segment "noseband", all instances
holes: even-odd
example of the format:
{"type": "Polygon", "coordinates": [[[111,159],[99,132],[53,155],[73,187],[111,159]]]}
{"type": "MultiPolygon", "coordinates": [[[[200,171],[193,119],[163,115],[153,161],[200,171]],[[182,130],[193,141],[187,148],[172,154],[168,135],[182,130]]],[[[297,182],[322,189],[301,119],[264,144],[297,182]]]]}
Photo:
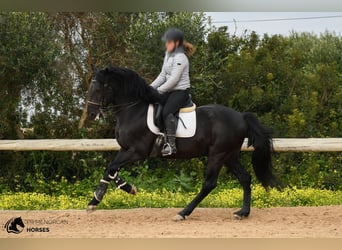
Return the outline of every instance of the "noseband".
{"type": "Polygon", "coordinates": [[[98,120],[100,115],[105,118],[106,117],[101,107],[103,106],[99,103],[91,101],[86,102],[91,105],[96,106],[99,108],[99,112],[96,117],[95,120],[98,120]]]}
{"type": "Polygon", "coordinates": [[[87,101],[89,102],[87,103],[92,105],[101,107],[101,105],[102,104],[91,101],[87,101]]]}

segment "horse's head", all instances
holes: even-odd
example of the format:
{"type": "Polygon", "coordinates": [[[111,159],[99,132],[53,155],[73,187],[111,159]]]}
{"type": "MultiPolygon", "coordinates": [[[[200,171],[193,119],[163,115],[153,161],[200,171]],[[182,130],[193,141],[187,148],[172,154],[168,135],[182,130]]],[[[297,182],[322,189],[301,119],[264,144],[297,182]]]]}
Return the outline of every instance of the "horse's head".
{"type": "Polygon", "coordinates": [[[8,221],[7,222],[4,227],[5,227],[8,233],[13,233],[18,234],[22,232],[25,226],[23,221],[21,217],[15,217],[17,218],[13,218],[8,221]],[[19,225],[22,228],[18,228],[19,225]]]}
{"type": "Polygon", "coordinates": [[[130,104],[141,101],[149,103],[161,102],[162,96],[158,94],[158,92],[148,85],[147,85],[145,80],[138,75],[135,71],[125,68],[109,66],[103,69],[97,69],[93,66],[93,78],[91,84],[90,84],[88,104],[88,118],[92,120],[101,115],[103,115],[102,110],[108,107],[108,105],[112,104],[116,107],[123,107],[130,104]]]}
{"type": "Polygon", "coordinates": [[[111,94],[111,90],[106,78],[105,71],[106,70],[100,70],[93,67],[93,77],[90,86],[89,90],[88,109],[87,107],[88,118],[92,120],[99,117],[103,114],[101,109],[105,108],[111,103],[112,99],[111,94]]]}
{"type": "Polygon", "coordinates": [[[14,221],[15,225],[18,225],[22,227],[26,227],[25,226],[23,222],[21,217],[17,217],[17,219],[16,217],[14,221]]]}

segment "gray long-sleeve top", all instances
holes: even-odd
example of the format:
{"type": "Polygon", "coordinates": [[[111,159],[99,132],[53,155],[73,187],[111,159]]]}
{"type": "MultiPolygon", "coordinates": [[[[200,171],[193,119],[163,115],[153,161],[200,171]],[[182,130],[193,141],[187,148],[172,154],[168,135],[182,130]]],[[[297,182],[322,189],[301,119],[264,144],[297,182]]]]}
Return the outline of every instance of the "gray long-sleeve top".
{"type": "Polygon", "coordinates": [[[190,88],[189,67],[189,61],[187,57],[184,52],[184,48],[180,47],[171,53],[166,52],[164,59],[164,64],[163,62],[162,70],[158,77],[155,79],[151,85],[154,88],[158,90],[158,92],[163,93],[169,92],[173,90],[184,90],[190,88]]]}

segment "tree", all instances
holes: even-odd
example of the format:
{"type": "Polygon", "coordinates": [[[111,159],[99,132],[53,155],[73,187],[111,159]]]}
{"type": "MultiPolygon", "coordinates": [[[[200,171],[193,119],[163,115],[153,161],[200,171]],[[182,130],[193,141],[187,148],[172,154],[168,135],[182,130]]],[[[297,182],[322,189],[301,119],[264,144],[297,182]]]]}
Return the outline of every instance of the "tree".
{"type": "Polygon", "coordinates": [[[96,65],[103,66],[104,64],[123,65],[127,65],[128,57],[126,51],[126,42],[125,38],[130,26],[130,18],[131,14],[125,13],[72,13],[64,12],[51,15],[52,22],[57,26],[61,37],[65,59],[69,66],[68,70],[70,75],[69,79],[73,80],[78,92],[75,94],[80,98],[79,103],[83,102],[82,114],[79,119],[78,128],[81,129],[84,125],[87,115],[87,96],[92,76],[92,65],[96,65]]]}
{"type": "Polygon", "coordinates": [[[27,109],[23,107],[26,103],[20,104],[21,101],[28,100],[32,101],[36,98],[35,93],[41,89],[46,90],[51,83],[56,79],[55,65],[60,53],[60,48],[54,42],[56,38],[56,33],[52,26],[48,23],[46,15],[42,13],[1,13],[0,17],[2,21],[0,24],[0,80],[1,84],[0,93],[0,110],[2,119],[0,119],[0,139],[14,139],[23,136],[20,131],[21,122],[26,120],[26,115],[27,109]],[[22,112],[18,111],[23,108],[22,112]]]}

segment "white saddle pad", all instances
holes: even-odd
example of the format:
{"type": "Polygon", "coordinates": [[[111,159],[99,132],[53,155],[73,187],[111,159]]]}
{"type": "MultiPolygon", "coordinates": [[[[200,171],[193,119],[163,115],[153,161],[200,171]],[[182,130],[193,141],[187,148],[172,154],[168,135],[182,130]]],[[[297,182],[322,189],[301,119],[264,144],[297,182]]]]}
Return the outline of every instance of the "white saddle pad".
{"type": "MultiPolygon", "coordinates": [[[[177,128],[176,133],[176,137],[185,138],[193,137],[195,135],[196,131],[196,110],[193,111],[185,113],[179,113],[179,119],[177,128]]],[[[148,108],[147,117],[147,125],[151,132],[157,135],[161,134],[160,133],[160,129],[154,124],[154,116],[153,118],[154,112],[154,107],[151,103],[148,108]]]]}

